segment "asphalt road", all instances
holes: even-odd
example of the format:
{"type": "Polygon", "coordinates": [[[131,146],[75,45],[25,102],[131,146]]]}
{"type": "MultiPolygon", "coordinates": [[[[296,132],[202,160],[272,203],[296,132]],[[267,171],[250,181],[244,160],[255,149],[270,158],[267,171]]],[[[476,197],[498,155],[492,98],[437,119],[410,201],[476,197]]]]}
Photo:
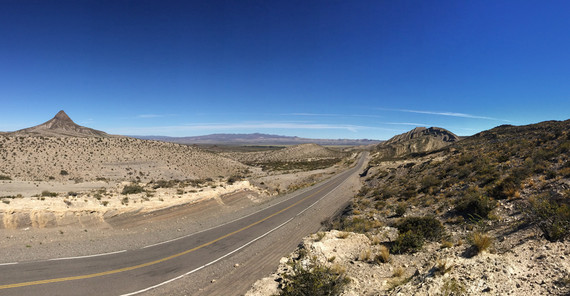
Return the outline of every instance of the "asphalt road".
{"type": "MultiPolygon", "coordinates": [[[[253,244],[271,235],[292,222],[320,201],[326,198],[346,180],[360,171],[366,156],[364,154],[355,167],[339,174],[334,177],[280,203],[229,223],[162,243],[138,249],[78,258],[60,258],[49,260],[0,265],[0,295],[132,295],[163,288],[168,284],[181,278],[185,278],[205,270],[245,250],[253,244]]],[[[249,266],[255,266],[255,257],[250,260],[249,266]]]]}

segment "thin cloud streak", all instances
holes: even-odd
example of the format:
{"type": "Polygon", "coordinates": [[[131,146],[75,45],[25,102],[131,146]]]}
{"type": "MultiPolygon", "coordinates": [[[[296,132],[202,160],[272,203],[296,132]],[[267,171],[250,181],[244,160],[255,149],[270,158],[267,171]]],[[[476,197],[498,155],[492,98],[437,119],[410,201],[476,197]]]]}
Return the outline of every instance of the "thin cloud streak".
{"type": "Polygon", "coordinates": [[[135,116],[138,118],[160,118],[176,116],[173,114],[142,114],[135,116]]]}
{"type": "Polygon", "coordinates": [[[508,120],[495,118],[483,116],[474,115],[470,114],[453,112],[447,112],[427,111],[421,110],[399,109],[394,109],[378,108],[379,110],[394,111],[412,113],[425,114],[436,115],[447,116],[464,118],[481,119],[492,120],[496,121],[511,122],[508,120]]]}
{"type": "Polygon", "coordinates": [[[333,114],[335,113],[330,114],[324,113],[325,114],[315,113],[287,113],[289,114],[284,114],[282,115],[291,116],[302,116],[323,117],[363,117],[376,118],[380,118],[383,116],[373,115],[353,114],[333,114]]]}
{"type": "Polygon", "coordinates": [[[381,124],[396,125],[401,125],[416,126],[432,126],[434,125],[430,124],[414,123],[402,122],[384,122],[381,124]]]}
{"type": "Polygon", "coordinates": [[[117,134],[155,134],[191,132],[217,131],[250,130],[283,129],[322,130],[346,130],[352,132],[357,132],[360,130],[377,130],[398,131],[400,130],[386,128],[365,126],[353,125],[321,124],[316,124],[289,122],[263,122],[257,123],[254,122],[250,123],[209,123],[182,125],[170,126],[140,127],[128,127],[111,129],[110,132],[117,134]]]}

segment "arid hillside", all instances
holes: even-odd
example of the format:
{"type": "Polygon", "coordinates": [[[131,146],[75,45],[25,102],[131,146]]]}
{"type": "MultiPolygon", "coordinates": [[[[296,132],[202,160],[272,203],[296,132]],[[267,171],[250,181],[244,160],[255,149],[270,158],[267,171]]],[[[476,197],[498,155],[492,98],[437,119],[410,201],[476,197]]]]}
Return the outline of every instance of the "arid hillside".
{"type": "Polygon", "coordinates": [[[339,161],[348,154],[342,152],[314,144],[302,144],[277,150],[270,151],[250,152],[240,152],[224,153],[223,155],[249,165],[258,166],[271,170],[279,170],[301,168],[317,168],[329,166],[339,161]]]}
{"type": "Polygon", "coordinates": [[[155,141],[148,141],[119,136],[111,136],[104,132],[77,125],[71,119],[64,111],[60,111],[51,120],[36,126],[0,135],[0,174],[5,179],[32,181],[65,181],[72,180],[77,182],[103,180],[122,181],[145,181],[167,179],[196,179],[221,176],[226,177],[248,170],[247,166],[227,158],[189,146],[155,141]]]}
{"type": "Polygon", "coordinates": [[[258,283],[248,295],[295,295],[318,281],[322,288],[333,290],[342,295],[532,295],[568,295],[570,291],[570,136],[570,120],[561,122],[551,121],[525,126],[502,126],[483,132],[430,153],[386,160],[383,155],[377,153],[367,174],[363,178],[364,186],[341,217],[329,223],[331,231],[319,233],[306,239],[304,243],[273,276],[258,283]]]}
{"type": "Polygon", "coordinates": [[[189,146],[164,142],[140,140],[126,137],[113,138],[44,137],[0,136],[0,160],[3,164],[0,168],[0,175],[7,176],[15,180],[67,180],[88,181],[100,179],[107,179],[117,181],[125,181],[136,180],[144,181],[164,179],[196,179],[209,177],[228,176],[247,170],[247,166],[233,160],[189,146]]]}

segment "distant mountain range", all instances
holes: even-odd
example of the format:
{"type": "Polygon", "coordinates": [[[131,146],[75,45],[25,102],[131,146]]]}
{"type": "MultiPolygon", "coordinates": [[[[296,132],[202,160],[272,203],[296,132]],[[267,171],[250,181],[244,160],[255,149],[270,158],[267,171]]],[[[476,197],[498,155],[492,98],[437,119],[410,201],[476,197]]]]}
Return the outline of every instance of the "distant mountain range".
{"type": "Polygon", "coordinates": [[[250,134],[214,134],[201,136],[187,137],[146,136],[130,136],[136,138],[150,140],[155,140],[182,144],[237,145],[294,145],[312,143],[320,145],[335,146],[352,146],[376,144],[380,143],[382,141],[365,139],[315,139],[287,136],[275,135],[269,134],[254,133],[250,134]]]}

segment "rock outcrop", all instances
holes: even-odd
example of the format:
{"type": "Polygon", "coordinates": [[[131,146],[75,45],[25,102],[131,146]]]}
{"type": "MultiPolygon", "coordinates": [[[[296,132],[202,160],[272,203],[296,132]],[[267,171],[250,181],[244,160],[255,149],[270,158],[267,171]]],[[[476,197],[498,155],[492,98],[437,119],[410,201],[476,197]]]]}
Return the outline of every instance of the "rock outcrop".
{"type": "Polygon", "coordinates": [[[436,150],[444,147],[461,139],[461,138],[446,129],[435,127],[426,128],[424,127],[418,127],[408,132],[395,136],[387,141],[377,145],[375,150],[382,155],[383,158],[389,158],[400,157],[414,153],[422,153],[436,150]]]}

